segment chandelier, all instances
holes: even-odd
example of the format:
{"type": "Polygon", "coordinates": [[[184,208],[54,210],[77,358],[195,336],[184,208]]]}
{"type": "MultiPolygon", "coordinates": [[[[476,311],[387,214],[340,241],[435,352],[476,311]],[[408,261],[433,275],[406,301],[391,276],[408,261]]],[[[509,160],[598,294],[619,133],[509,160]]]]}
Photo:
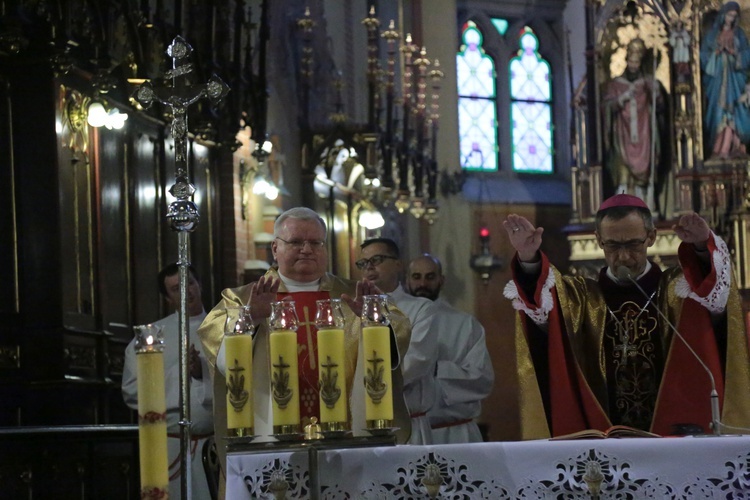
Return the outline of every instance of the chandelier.
{"type": "Polygon", "coordinates": [[[399,213],[409,212],[417,219],[423,218],[431,225],[438,217],[437,188],[438,173],[436,149],[439,120],[439,97],[441,80],[444,76],[437,59],[433,62],[428,59],[426,48],[414,44],[409,33],[399,45],[401,37],[392,19],[387,29],[378,34],[380,22],[375,16],[375,9],[371,7],[368,16],[362,22],[368,33],[368,115],[370,119],[369,128],[377,137],[377,154],[368,156],[365,175],[375,183],[379,180],[385,203],[392,201],[399,213]],[[386,41],[386,68],[382,69],[379,55],[378,36],[386,41]],[[400,93],[396,88],[396,77],[397,51],[401,54],[401,80],[400,93]]]}
{"type": "MultiPolygon", "coordinates": [[[[361,21],[367,31],[367,123],[362,127],[365,131],[358,136],[365,151],[363,196],[374,205],[392,206],[400,213],[408,213],[431,224],[438,218],[437,191],[438,187],[437,138],[439,119],[439,98],[441,81],[444,76],[438,60],[430,61],[425,47],[414,43],[410,33],[402,38],[392,19],[385,30],[380,30],[381,22],[376,16],[374,7],[370,7],[368,16],[361,21]],[[385,57],[381,58],[381,39],[385,42],[385,57]]],[[[307,85],[312,81],[312,51],[310,47],[311,33],[316,23],[311,19],[309,7],[297,24],[302,33],[303,44],[301,73],[307,85]]],[[[339,125],[347,120],[341,105],[339,86],[336,93],[339,97],[336,112],[328,118],[339,125]]]]}

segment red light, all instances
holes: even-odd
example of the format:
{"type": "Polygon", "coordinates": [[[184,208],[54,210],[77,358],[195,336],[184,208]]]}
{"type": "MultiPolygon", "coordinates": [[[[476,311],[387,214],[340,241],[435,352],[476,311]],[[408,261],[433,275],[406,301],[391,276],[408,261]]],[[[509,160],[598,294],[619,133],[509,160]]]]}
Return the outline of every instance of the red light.
{"type": "Polygon", "coordinates": [[[488,238],[490,235],[489,229],[485,227],[481,227],[480,230],[479,234],[480,238],[488,238]]]}

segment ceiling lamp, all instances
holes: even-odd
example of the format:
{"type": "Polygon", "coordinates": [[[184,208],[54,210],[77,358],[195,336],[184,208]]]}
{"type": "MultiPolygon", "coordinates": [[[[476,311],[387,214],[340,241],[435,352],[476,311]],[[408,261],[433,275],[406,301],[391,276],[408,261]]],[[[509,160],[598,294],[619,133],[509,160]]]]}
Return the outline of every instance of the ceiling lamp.
{"type": "Polygon", "coordinates": [[[95,100],[91,102],[88,108],[88,115],[87,120],[88,124],[92,127],[98,128],[104,126],[107,122],[108,118],[108,114],[104,106],[101,102],[95,100]]]}
{"type": "Polygon", "coordinates": [[[373,208],[363,208],[359,213],[358,221],[360,226],[366,229],[379,229],[385,225],[385,219],[383,219],[383,215],[377,210],[373,208]]]}

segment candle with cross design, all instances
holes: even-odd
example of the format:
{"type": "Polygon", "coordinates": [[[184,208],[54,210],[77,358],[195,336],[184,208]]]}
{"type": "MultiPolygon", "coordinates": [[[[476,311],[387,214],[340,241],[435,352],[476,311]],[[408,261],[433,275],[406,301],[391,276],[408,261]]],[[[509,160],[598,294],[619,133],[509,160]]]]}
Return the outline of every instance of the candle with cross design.
{"type": "Polygon", "coordinates": [[[226,307],[225,334],[224,342],[227,373],[227,434],[231,437],[244,437],[253,435],[254,420],[252,394],[252,354],[253,342],[252,333],[254,329],[249,306],[226,307]]]}
{"type": "Polygon", "coordinates": [[[366,391],[365,406],[366,425],[368,429],[390,429],[394,415],[393,410],[390,333],[387,303],[387,295],[366,295],[364,299],[362,314],[362,346],[364,355],[365,371],[365,387],[366,391]]]}
{"type": "Polygon", "coordinates": [[[274,434],[281,435],[299,433],[300,420],[299,377],[297,349],[297,332],[298,321],[294,301],[288,300],[272,302],[272,310],[269,322],[271,331],[270,336],[271,383],[273,406],[273,426],[274,434]]]}
{"type": "Polygon", "coordinates": [[[347,397],[345,373],[344,320],[340,299],[316,300],[316,316],[318,359],[320,411],[321,428],[325,431],[348,431],[348,422],[347,397]]]}

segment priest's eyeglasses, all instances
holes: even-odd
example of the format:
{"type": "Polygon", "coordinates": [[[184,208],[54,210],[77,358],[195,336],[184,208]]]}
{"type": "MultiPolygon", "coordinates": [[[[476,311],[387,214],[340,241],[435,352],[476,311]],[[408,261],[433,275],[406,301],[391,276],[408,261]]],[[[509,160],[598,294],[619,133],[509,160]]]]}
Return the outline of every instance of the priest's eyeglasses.
{"type": "Polygon", "coordinates": [[[375,255],[368,259],[361,259],[355,262],[356,267],[361,270],[363,270],[369,266],[377,266],[383,262],[387,259],[399,260],[395,257],[386,255],[375,255]]]}
{"type": "Polygon", "coordinates": [[[632,252],[640,250],[645,243],[648,239],[648,236],[641,240],[637,240],[637,239],[620,242],[610,241],[602,242],[601,244],[604,250],[611,252],[615,252],[621,250],[632,252]]]}
{"type": "Polygon", "coordinates": [[[279,237],[275,237],[293,249],[298,251],[303,249],[307,243],[313,251],[322,249],[326,244],[325,240],[290,240],[288,241],[279,237]]]}

